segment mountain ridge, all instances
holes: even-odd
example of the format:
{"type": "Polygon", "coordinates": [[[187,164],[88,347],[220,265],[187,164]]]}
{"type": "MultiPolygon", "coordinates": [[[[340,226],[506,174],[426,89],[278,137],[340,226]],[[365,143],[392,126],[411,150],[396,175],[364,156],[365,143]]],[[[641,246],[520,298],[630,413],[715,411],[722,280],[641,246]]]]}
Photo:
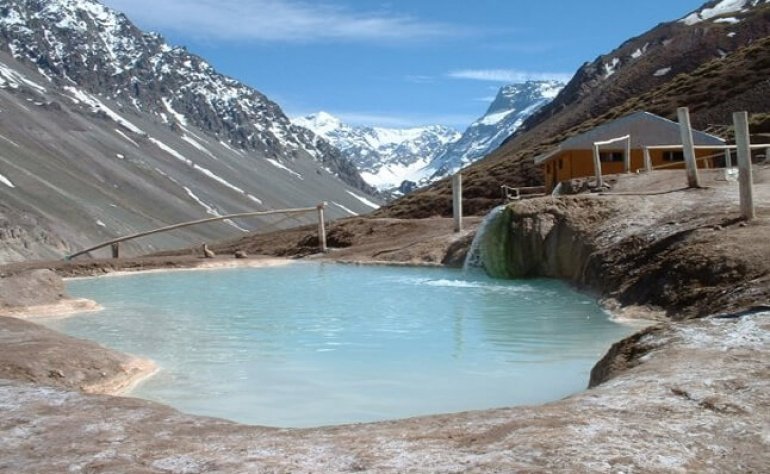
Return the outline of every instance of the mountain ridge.
{"type": "Polygon", "coordinates": [[[293,119],[293,123],[308,129],[328,140],[356,165],[365,181],[383,191],[391,191],[399,187],[403,181],[420,181],[427,175],[422,171],[447,145],[460,137],[460,133],[452,128],[441,125],[431,125],[419,127],[399,128],[348,125],[332,115],[324,111],[293,119]]]}
{"type": "Polygon", "coordinates": [[[401,129],[359,126],[351,127],[332,115],[324,112],[293,119],[294,123],[308,128],[328,140],[356,164],[366,180],[380,189],[397,195],[407,193],[418,187],[427,185],[455,172],[460,168],[475,161],[496,148],[523,123],[525,119],[555,97],[565,84],[558,81],[527,81],[502,86],[484,114],[466,128],[462,134],[446,127],[438,125],[401,129]]]}
{"type": "Polygon", "coordinates": [[[183,47],[171,47],[158,33],[143,33],[124,15],[92,0],[8,0],[0,15],[0,48],[9,51],[14,58],[31,66],[58,86],[77,87],[120,103],[125,108],[155,115],[170,126],[193,125],[239,149],[257,151],[267,157],[275,159],[291,159],[304,152],[331,169],[349,184],[368,193],[373,193],[343,156],[326,142],[316,140],[304,129],[293,125],[277,104],[256,90],[236,80],[218,73],[208,62],[183,47]]]}
{"type": "MultiPolygon", "coordinates": [[[[164,44],[158,35],[141,32],[124,17],[91,0],[10,0],[0,7],[0,242],[0,262],[39,258],[52,259],[103,240],[184,221],[248,211],[315,206],[325,200],[330,219],[367,213],[379,205],[375,191],[362,180],[354,165],[324,140],[305,129],[291,125],[279,106],[257,91],[215,72],[203,59],[164,44]]],[[[286,219],[262,218],[236,220],[181,230],[126,243],[122,250],[128,255],[232,237],[248,231],[271,229],[313,222],[311,214],[286,219]]]]}

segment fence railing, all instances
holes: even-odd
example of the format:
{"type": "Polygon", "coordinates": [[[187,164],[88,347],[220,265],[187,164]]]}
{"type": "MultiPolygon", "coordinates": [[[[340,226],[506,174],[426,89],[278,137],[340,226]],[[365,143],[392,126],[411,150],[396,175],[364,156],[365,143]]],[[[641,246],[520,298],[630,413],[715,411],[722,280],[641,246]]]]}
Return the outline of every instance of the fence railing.
{"type": "Polygon", "coordinates": [[[544,186],[524,187],[513,187],[505,185],[501,185],[501,190],[503,198],[506,202],[509,201],[517,200],[529,198],[541,197],[546,195],[544,186]]]}
{"type": "Polygon", "coordinates": [[[170,231],[182,228],[201,224],[240,218],[245,218],[279,214],[287,214],[287,215],[317,212],[318,216],[319,247],[322,252],[326,252],[326,237],[324,219],[324,209],[327,203],[320,203],[315,207],[286,209],[240,213],[201,219],[170,225],[109,240],[79,251],[65,257],[65,260],[69,260],[96,250],[110,246],[112,247],[112,258],[119,258],[119,244],[123,242],[151,235],[170,231]]]}

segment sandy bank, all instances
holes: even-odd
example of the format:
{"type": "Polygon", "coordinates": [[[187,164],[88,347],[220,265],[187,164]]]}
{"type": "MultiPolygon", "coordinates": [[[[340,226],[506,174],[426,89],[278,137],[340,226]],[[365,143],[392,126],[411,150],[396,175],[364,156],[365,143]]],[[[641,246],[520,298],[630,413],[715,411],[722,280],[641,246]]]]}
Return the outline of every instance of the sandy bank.
{"type": "Polygon", "coordinates": [[[64,299],[55,303],[18,307],[0,308],[0,316],[20,318],[21,319],[45,319],[66,317],[76,313],[98,311],[102,309],[101,305],[92,300],[86,299],[64,299]]]}
{"type": "Polygon", "coordinates": [[[117,395],[127,393],[134,389],[140,383],[156,374],[160,368],[153,361],[145,358],[135,357],[129,357],[129,359],[122,363],[118,372],[113,374],[105,380],[98,381],[88,384],[83,385],[79,388],[85,393],[94,394],[117,395]]]}
{"type": "Polygon", "coordinates": [[[155,364],[148,360],[110,350],[92,342],[70,337],[31,322],[9,317],[0,317],[0,378],[20,380],[30,383],[92,393],[111,394],[121,394],[157,370],[155,364]]]}
{"type": "MultiPolygon", "coordinates": [[[[86,269],[77,268],[67,268],[58,270],[65,275],[64,281],[82,278],[105,277],[116,277],[141,273],[156,273],[213,270],[235,268],[264,268],[288,265],[297,261],[284,258],[256,257],[241,259],[234,259],[226,257],[217,257],[212,259],[182,259],[175,261],[173,265],[163,264],[156,266],[150,264],[135,266],[121,266],[121,260],[111,260],[108,267],[96,270],[90,267],[86,269]]],[[[141,259],[131,259],[131,263],[143,260],[141,259]]]]}

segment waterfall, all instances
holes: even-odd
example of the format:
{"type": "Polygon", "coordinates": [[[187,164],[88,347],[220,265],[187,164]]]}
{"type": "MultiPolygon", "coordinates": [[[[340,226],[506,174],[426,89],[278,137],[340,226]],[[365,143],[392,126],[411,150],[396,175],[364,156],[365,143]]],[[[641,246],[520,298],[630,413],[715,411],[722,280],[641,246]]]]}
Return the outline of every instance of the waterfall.
{"type": "Polygon", "coordinates": [[[484,258],[487,250],[486,245],[489,230],[498,227],[494,225],[503,212],[506,207],[505,205],[500,205],[491,210],[484,219],[479,226],[467,254],[463,267],[463,272],[469,272],[478,269],[486,270],[484,262],[484,258]]]}

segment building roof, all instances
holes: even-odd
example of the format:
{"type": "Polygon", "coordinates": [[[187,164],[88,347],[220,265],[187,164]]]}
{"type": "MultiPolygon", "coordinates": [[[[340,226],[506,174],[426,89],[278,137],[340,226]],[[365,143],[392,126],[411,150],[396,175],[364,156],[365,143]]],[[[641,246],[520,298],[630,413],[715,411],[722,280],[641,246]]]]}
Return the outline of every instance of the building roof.
{"type": "MultiPolygon", "coordinates": [[[[535,158],[535,164],[541,164],[563,151],[572,150],[593,150],[593,144],[596,142],[609,140],[627,135],[631,135],[631,149],[640,149],[647,146],[676,145],[681,146],[680,124],[648,112],[641,111],[607,122],[584,133],[571,137],[560,144],[558,148],[535,158]]],[[[724,139],[693,129],[693,138],[695,146],[724,145],[724,139]]]]}

